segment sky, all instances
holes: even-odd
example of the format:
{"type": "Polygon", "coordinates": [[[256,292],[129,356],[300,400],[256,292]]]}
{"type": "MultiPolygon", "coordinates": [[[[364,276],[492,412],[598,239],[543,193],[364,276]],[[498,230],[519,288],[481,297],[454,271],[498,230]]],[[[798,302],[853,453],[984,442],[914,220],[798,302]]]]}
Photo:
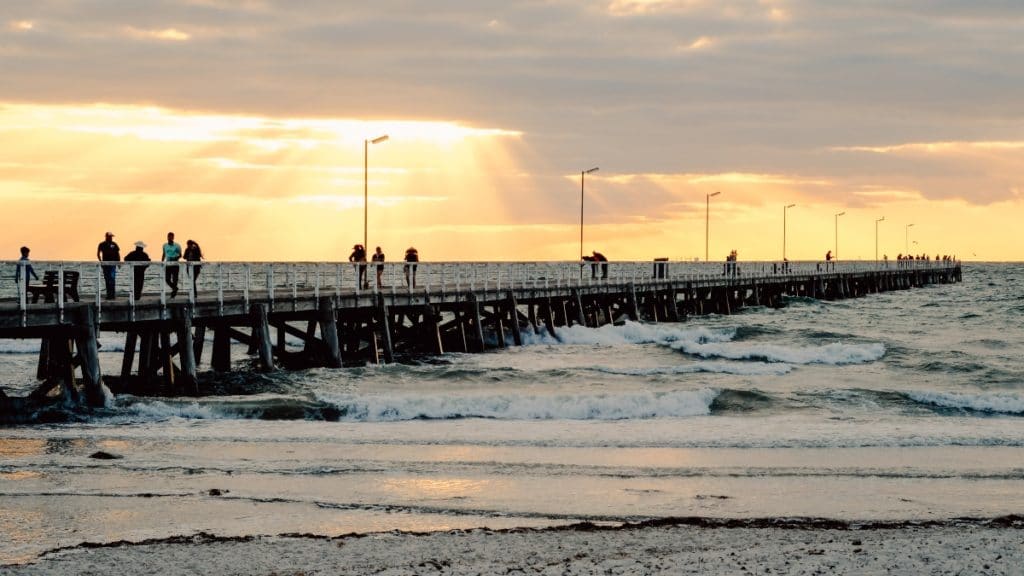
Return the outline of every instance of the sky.
{"type": "Polygon", "coordinates": [[[1020,226],[1024,213],[1024,5],[1018,0],[697,0],[513,1],[463,0],[350,2],[333,0],[32,0],[0,3],[0,197],[4,216],[0,244],[11,260],[28,244],[34,259],[92,260],[106,230],[126,249],[141,239],[156,253],[167,231],[199,241],[210,260],[342,261],[364,236],[364,193],[368,242],[396,260],[412,245],[424,260],[573,260],[579,258],[582,191],[584,254],[598,249],[613,260],[723,258],[734,248],[742,260],[821,260],[829,249],[841,259],[893,258],[899,253],[954,254],[965,260],[1024,260],[1020,226]]]}

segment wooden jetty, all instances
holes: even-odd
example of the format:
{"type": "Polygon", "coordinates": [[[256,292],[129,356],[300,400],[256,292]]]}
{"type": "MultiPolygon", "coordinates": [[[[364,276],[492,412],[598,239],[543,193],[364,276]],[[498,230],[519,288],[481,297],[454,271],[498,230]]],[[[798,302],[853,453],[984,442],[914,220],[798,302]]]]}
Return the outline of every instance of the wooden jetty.
{"type": "Polygon", "coordinates": [[[216,374],[238,369],[267,371],[316,367],[338,368],[448,352],[477,352],[524,343],[525,333],[556,335],[557,327],[577,325],[591,327],[623,322],[681,322],[694,315],[731,314],[750,306],[782,307],[785,296],[832,300],[962,280],[958,262],[912,261],[890,266],[875,262],[835,263],[743,263],[730,265],[665,262],[633,262],[598,264],[571,262],[523,263],[420,263],[412,270],[402,263],[382,265],[378,286],[376,264],[367,265],[368,286],[359,284],[359,263],[203,263],[201,271],[182,262],[182,292],[172,299],[164,279],[164,263],[152,263],[141,273],[145,289],[137,300],[131,288],[132,263],[117,264],[122,278],[114,299],[106,297],[102,268],[96,263],[34,262],[35,268],[55,272],[44,302],[33,301],[24,285],[6,299],[0,295],[0,339],[35,339],[41,341],[36,373],[40,385],[25,397],[8,397],[0,389],[0,423],[24,420],[39,408],[56,403],[84,409],[103,406],[111,394],[176,396],[205,394],[216,374]],[[98,335],[111,332],[124,335],[124,350],[118,366],[101,366],[98,335]],[[232,363],[232,342],[247,345],[251,361],[232,363]],[[198,369],[208,345],[210,376],[200,377],[198,369]],[[81,284],[69,287],[65,278],[72,276],[81,284]]]}

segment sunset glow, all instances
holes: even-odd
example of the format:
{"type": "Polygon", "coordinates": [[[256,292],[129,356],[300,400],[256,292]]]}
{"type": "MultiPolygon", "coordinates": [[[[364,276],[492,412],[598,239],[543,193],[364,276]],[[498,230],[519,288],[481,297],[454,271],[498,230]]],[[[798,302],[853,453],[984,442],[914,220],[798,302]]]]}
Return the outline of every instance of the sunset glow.
{"type": "Polygon", "coordinates": [[[301,11],[262,2],[167,3],[138,14],[85,5],[24,7],[1,14],[7,91],[0,102],[0,198],[15,215],[0,234],[10,258],[26,243],[36,258],[91,258],[104,230],[113,229],[121,243],[156,242],[169,230],[201,240],[211,258],[226,260],[339,260],[363,237],[364,140],[387,133],[389,140],[369,147],[366,165],[370,243],[396,256],[413,243],[427,260],[571,259],[579,255],[580,169],[602,167],[587,178],[584,200],[584,249],[599,249],[615,259],[689,258],[704,255],[705,195],[720,190],[710,207],[710,251],[717,259],[735,248],[744,260],[781,257],[781,206],[791,204],[789,255],[814,260],[834,246],[834,213],[846,212],[838,230],[845,257],[874,257],[874,220],[885,215],[878,251],[892,256],[909,248],[898,230],[912,221],[919,252],[956,254],[967,259],[1019,260],[1024,248],[1012,230],[1024,213],[1024,141],[1015,96],[1023,82],[1011,56],[1013,8],[958,6],[938,15],[877,5],[855,12],[829,4],[782,1],[617,0],[595,5],[451,6],[429,18],[387,18],[367,6],[301,11]]]}

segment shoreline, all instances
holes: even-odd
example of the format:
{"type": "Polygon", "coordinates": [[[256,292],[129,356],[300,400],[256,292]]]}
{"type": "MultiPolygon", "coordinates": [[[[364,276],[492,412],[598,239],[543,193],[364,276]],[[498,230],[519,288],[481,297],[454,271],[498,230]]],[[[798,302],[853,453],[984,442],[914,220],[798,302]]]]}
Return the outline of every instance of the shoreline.
{"type": "Polygon", "coordinates": [[[415,574],[434,573],[459,574],[516,573],[567,574],[734,573],[747,571],[763,573],[794,573],[827,570],[841,573],[900,572],[1012,574],[1024,564],[1024,515],[1010,515],[990,518],[952,518],[940,520],[851,521],[823,518],[765,518],[743,519],[696,517],[667,518],[615,525],[600,525],[587,522],[546,528],[473,529],[436,532],[391,531],[330,536],[307,533],[237,536],[218,536],[207,532],[139,541],[87,542],[44,552],[32,561],[0,566],[5,574],[74,574],[123,572],[157,574],[219,573],[274,574],[415,574]]]}

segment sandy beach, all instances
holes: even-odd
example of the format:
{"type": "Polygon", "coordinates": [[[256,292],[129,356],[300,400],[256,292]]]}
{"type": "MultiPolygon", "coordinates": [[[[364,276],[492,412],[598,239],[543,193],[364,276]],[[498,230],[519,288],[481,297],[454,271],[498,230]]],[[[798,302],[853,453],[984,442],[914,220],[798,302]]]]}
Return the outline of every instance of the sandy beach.
{"type": "Polygon", "coordinates": [[[4,567],[0,572],[12,575],[59,574],[296,574],[548,574],[552,575],[639,574],[1024,574],[1024,518],[1010,517],[987,521],[971,520],[911,524],[901,523],[852,524],[830,521],[723,521],[693,520],[601,528],[586,524],[563,528],[494,531],[482,529],[421,534],[390,532],[329,538],[309,535],[220,538],[205,534],[141,542],[78,546],[49,553],[30,565],[4,567]]]}

